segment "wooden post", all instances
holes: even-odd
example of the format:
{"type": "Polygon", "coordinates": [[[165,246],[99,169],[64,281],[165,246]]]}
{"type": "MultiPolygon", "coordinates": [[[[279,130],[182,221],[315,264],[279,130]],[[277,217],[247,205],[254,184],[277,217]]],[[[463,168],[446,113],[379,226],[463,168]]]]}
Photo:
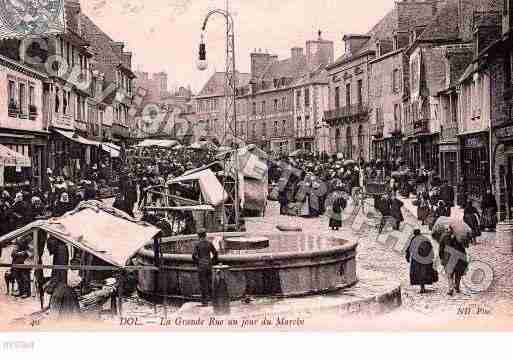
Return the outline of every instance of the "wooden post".
{"type": "MultiPolygon", "coordinates": [[[[40,261],[39,258],[39,251],[38,230],[34,229],[32,234],[34,250],[34,264],[38,265],[40,261]]],[[[36,283],[37,279],[35,275],[37,269],[35,269],[34,274],[35,292],[39,292],[39,283],[36,283]]],[[[34,293],[34,297],[36,297],[38,293],[34,293]]]]}
{"type": "Polygon", "coordinates": [[[118,295],[118,310],[119,316],[122,316],[123,314],[123,295],[124,287],[125,275],[124,271],[121,271],[119,276],[118,295]]]}

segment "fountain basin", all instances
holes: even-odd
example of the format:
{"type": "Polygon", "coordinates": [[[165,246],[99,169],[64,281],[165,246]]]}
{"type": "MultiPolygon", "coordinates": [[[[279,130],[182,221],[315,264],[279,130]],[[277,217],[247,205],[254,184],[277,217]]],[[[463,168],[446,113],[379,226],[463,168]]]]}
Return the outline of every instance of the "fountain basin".
{"type": "MultiPolygon", "coordinates": [[[[357,283],[356,270],[356,252],[357,244],[335,236],[300,233],[274,233],[260,234],[238,233],[208,234],[208,239],[214,242],[222,238],[229,240],[239,238],[267,238],[270,244],[264,248],[245,250],[225,249],[219,256],[219,262],[230,267],[227,277],[228,290],[232,299],[239,299],[245,296],[291,297],[333,292],[357,283]]],[[[198,239],[196,235],[189,236],[176,236],[163,241],[162,252],[163,252],[161,272],[142,270],[138,272],[138,290],[145,298],[170,298],[188,300],[200,300],[200,290],[197,269],[192,260],[192,250],[198,239]]],[[[137,253],[135,260],[138,265],[154,265],[154,254],[150,243],[137,253]]]]}

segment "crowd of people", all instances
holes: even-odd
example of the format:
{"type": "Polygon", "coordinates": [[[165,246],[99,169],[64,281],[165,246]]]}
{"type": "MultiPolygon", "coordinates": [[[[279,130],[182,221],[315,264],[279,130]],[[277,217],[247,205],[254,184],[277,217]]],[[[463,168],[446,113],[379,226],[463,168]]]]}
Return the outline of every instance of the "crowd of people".
{"type": "MultiPolygon", "coordinates": [[[[404,219],[402,211],[404,204],[400,197],[409,198],[412,193],[416,195],[417,216],[421,224],[432,227],[439,217],[451,217],[455,205],[462,206],[464,213],[463,221],[472,229],[472,243],[480,236],[482,229],[494,229],[497,222],[497,204],[491,189],[487,190],[480,203],[481,213],[470,199],[461,180],[456,192],[447,181],[442,181],[435,172],[423,167],[414,171],[401,162],[345,160],[339,156],[325,157],[309,155],[298,157],[284,156],[268,160],[268,177],[271,190],[270,196],[279,201],[281,214],[314,218],[324,215],[329,215],[329,229],[337,231],[342,227],[342,215],[347,206],[349,198],[358,199],[358,195],[364,192],[374,197],[374,207],[381,214],[383,227],[385,219],[392,218],[394,229],[399,230],[404,219]]],[[[157,204],[161,198],[157,191],[149,190],[155,186],[164,186],[168,180],[182,175],[186,172],[215,162],[218,154],[215,148],[192,149],[183,147],[172,149],[156,148],[134,148],[127,151],[126,161],[118,170],[118,189],[113,206],[135,217],[134,209],[144,204],[157,204]]],[[[107,182],[104,173],[93,166],[82,181],[75,183],[65,176],[54,176],[51,170],[47,171],[50,187],[46,192],[26,186],[12,191],[0,190],[0,235],[13,231],[37,219],[61,216],[74,208],[83,200],[98,199],[98,187],[107,182]]],[[[407,258],[411,262],[412,284],[421,285],[421,291],[425,292],[425,286],[437,281],[436,274],[416,262],[408,251],[407,258]]],[[[30,270],[13,269],[11,273],[19,288],[17,295],[24,297],[30,296],[30,270]]],[[[21,241],[12,250],[12,264],[23,264],[29,256],[27,245],[21,241]]],[[[452,271],[451,291],[458,291],[462,273],[462,266],[452,271]]],[[[444,263],[446,246],[455,245],[450,233],[441,239],[440,257],[444,263]]],[[[198,193],[186,192],[197,190],[183,185],[179,190],[187,198],[198,198],[198,193]]],[[[143,217],[150,222],[160,226],[159,218],[143,217]]],[[[194,232],[194,222],[188,230],[194,232]]],[[[423,250],[429,252],[428,246],[424,245],[423,250]]],[[[421,234],[415,232],[414,238],[421,234]]]]}

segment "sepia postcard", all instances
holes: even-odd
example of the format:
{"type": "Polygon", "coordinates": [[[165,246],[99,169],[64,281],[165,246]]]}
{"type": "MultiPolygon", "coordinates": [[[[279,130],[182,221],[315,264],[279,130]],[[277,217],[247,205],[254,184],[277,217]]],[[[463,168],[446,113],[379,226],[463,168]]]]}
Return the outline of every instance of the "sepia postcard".
{"type": "MultiPolygon", "coordinates": [[[[356,2],[328,0],[0,0],[0,332],[53,332],[324,331],[509,331],[513,329],[513,0],[364,0],[356,2]]],[[[0,350],[22,349],[31,342],[0,341],[0,350]]]]}

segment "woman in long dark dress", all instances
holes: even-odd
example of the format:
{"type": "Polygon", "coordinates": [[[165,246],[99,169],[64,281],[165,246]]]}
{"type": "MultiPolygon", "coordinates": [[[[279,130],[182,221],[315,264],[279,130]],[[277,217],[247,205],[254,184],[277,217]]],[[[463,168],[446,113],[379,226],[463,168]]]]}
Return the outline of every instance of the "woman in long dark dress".
{"type": "Polygon", "coordinates": [[[433,247],[429,239],[421,234],[421,230],[417,229],[413,232],[413,237],[410,242],[406,252],[406,259],[410,264],[410,285],[420,285],[421,289],[420,294],[426,293],[425,285],[431,285],[438,281],[438,275],[433,267],[434,258],[433,247]]]}
{"type": "Polygon", "coordinates": [[[472,232],[472,238],[471,242],[476,245],[476,240],[481,234],[478,218],[479,214],[478,210],[473,206],[472,201],[468,200],[464,210],[463,221],[471,228],[472,232]]]}
{"type": "Polygon", "coordinates": [[[332,206],[332,209],[329,220],[329,228],[333,230],[338,231],[342,224],[342,214],[347,205],[347,202],[343,196],[341,190],[333,194],[334,198],[332,206]]]}
{"type": "Polygon", "coordinates": [[[448,231],[442,236],[439,248],[439,255],[441,263],[444,267],[448,280],[448,295],[452,296],[455,291],[460,294],[460,286],[461,280],[466,271],[468,264],[466,253],[465,245],[456,238],[452,229],[450,227],[448,231]]]}
{"type": "Polygon", "coordinates": [[[418,204],[417,211],[417,217],[420,222],[424,225],[426,224],[426,221],[429,215],[430,215],[431,209],[429,197],[429,193],[426,191],[422,191],[417,197],[418,204]]]}
{"type": "Polygon", "coordinates": [[[483,222],[482,227],[485,230],[489,229],[494,231],[497,223],[497,212],[498,208],[496,199],[491,190],[489,188],[483,197],[482,201],[481,206],[483,212],[482,221],[483,222]]]}

